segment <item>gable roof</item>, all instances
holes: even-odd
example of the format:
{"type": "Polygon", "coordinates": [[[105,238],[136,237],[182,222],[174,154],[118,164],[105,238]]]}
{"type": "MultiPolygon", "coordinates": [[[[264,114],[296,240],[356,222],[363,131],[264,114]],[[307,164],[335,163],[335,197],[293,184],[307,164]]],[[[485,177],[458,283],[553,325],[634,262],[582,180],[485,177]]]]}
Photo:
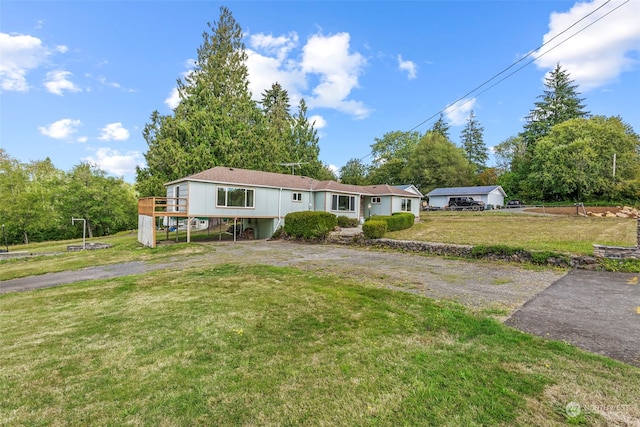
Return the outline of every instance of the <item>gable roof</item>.
{"type": "Polygon", "coordinates": [[[275,188],[284,188],[292,190],[313,191],[328,191],[367,195],[395,195],[409,197],[419,197],[415,193],[385,184],[369,186],[364,186],[344,184],[334,181],[319,181],[308,177],[227,167],[219,166],[164,184],[169,185],[187,181],[210,182],[232,185],[242,185],[275,188]]]}
{"type": "Polygon", "coordinates": [[[411,192],[416,194],[421,197],[425,196],[412,184],[406,184],[402,185],[397,185],[393,187],[398,188],[402,190],[411,192]]]}
{"type": "Polygon", "coordinates": [[[465,187],[461,187],[439,188],[433,190],[427,194],[428,197],[437,196],[461,196],[478,194],[482,195],[489,194],[497,190],[504,196],[506,197],[506,194],[500,185],[495,185],[493,186],[485,186],[465,187]]]}

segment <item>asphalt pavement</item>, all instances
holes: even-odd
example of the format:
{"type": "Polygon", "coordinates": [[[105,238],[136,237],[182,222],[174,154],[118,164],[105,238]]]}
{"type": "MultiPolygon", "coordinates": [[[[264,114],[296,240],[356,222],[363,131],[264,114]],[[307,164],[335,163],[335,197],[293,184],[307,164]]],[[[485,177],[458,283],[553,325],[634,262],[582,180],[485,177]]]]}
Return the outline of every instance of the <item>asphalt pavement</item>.
{"type": "Polygon", "coordinates": [[[584,349],[635,365],[640,367],[640,274],[597,272],[582,270],[573,270],[527,302],[507,320],[506,324],[520,330],[549,339],[562,340],[584,349]]]}

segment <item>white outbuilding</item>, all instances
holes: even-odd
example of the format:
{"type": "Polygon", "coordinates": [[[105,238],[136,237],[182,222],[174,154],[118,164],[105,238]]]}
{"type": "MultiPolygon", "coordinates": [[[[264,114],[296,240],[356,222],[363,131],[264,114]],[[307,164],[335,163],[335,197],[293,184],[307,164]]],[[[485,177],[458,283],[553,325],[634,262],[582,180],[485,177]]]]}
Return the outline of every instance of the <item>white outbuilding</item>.
{"type": "Polygon", "coordinates": [[[482,201],[487,205],[500,206],[504,205],[504,200],[507,196],[502,187],[498,185],[492,186],[459,187],[443,188],[438,188],[433,190],[426,195],[429,199],[429,206],[436,208],[443,208],[447,206],[451,197],[471,197],[475,200],[482,201]]]}

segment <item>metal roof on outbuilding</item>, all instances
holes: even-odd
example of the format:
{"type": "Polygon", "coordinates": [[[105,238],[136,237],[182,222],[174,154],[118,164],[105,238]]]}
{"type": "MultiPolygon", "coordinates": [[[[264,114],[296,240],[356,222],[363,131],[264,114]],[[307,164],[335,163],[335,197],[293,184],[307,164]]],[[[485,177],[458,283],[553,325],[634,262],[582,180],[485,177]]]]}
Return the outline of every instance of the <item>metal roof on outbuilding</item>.
{"type": "Polygon", "coordinates": [[[493,186],[485,186],[465,187],[461,187],[439,188],[433,190],[427,194],[428,197],[437,196],[455,196],[478,195],[488,194],[492,193],[497,190],[506,198],[506,194],[500,185],[495,185],[493,186]]]}

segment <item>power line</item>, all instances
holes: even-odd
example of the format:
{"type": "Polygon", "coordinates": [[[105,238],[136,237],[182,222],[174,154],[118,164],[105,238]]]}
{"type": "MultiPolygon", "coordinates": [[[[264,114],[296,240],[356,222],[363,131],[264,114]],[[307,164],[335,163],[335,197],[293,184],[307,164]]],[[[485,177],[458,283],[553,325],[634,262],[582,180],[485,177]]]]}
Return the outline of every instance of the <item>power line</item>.
{"type": "MultiPolygon", "coordinates": [[[[584,16],[559,33],[518,60],[454,101],[409,130],[407,132],[413,131],[442,113],[469,95],[475,92],[509,70],[547,45],[608,4],[612,0],[608,0],[600,6],[584,16]]],[[[500,83],[518,72],[536,60],[550,52],[575,36],[604,18],[629,2],[631,0],[627,0],[622,3],[571,35],[546,51],[535,57],[529,61],[482,91],[476,94],[476,97],[486,92],[500,83]]],[[[452,112],[469,102],[469,100],[455,107],[452,112]]],[[[371,152],[359,159],[362,160],[374,154],[371,152]]]]}
{"type": "MultiPolygon", "coordinates": [[[[606,2],[583,17],[538,47],[532,50],[527,54],[501,71],[460,97],[420,123],[409,130],[409,132],[416,129],[445,111],[457,103],[473,93],[506,72],[550,43],[593,14],[607,5],[612,0],[607,0],[606,2]]],[[[581,29],[543,54],[536,57],[511,73],[477,95],[480,95],[512,75],[519,71],[545,54],[549,52],[575,36],[630,1],[626,1],[581,29]]],[[[466,102],[453,109],[454,111],[461,106],[466,104],[466,102]]]]}

